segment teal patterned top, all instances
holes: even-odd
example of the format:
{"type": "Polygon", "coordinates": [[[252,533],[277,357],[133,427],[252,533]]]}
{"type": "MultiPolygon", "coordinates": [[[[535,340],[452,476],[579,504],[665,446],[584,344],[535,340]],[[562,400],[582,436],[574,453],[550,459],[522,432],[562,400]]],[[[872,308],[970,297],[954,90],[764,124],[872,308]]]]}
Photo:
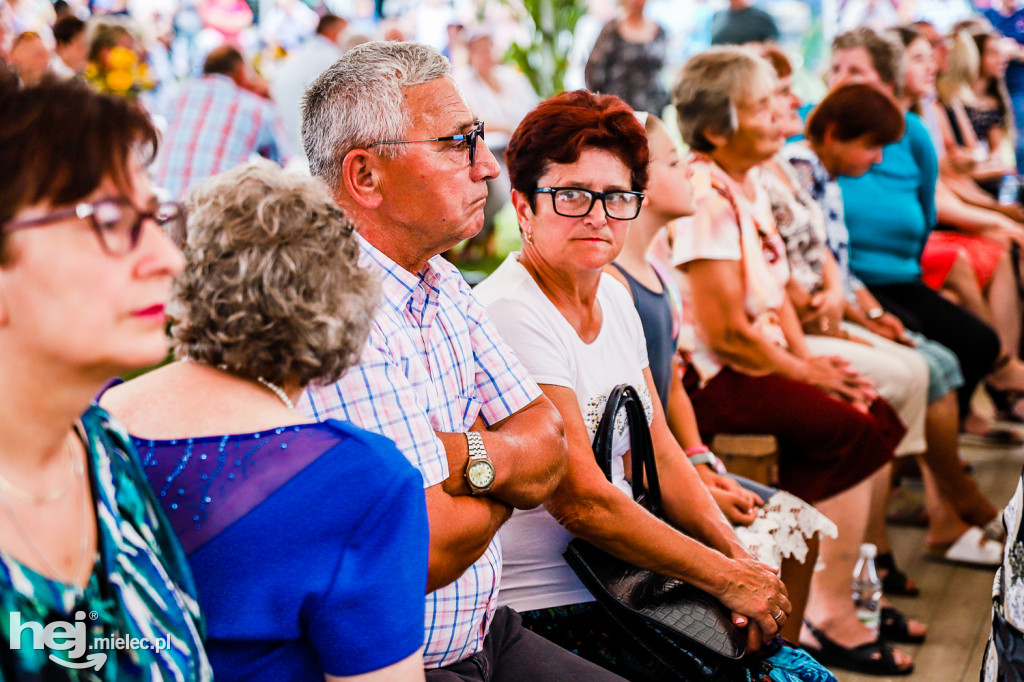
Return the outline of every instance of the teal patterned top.
{"type": "Polygon", "coordinates": [[[212,680],[212,672],[202,645],[203,623],[195,595],[195,588],[184,554],[149,486],[127,434],[104,410],[93,404],[82,417],[98,531],[98,556],[93,573],[85,589],[50,580],[0,551],[0,680],[41,680],[62,679],[93,682],[111,682],[115,680],[170,680],[196,682],[212,680]]]}

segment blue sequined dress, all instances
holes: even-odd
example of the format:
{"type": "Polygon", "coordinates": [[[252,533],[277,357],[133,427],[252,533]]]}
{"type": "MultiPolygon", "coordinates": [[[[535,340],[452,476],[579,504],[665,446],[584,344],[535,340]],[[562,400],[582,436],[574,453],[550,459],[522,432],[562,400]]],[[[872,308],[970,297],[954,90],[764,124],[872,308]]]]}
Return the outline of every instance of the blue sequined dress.
{"type": "Polygon", "coordinates": [[[165,440],[134,439],[146,473],[189,558],[209,631],[207,649],[218,680],[323,680],[324,673],[340,676],[361,674],[390,665],[410,656],[423,645],[428,532],[422,478],[389,440],[340,421],[330,420],[244,434],[165,440]]]}

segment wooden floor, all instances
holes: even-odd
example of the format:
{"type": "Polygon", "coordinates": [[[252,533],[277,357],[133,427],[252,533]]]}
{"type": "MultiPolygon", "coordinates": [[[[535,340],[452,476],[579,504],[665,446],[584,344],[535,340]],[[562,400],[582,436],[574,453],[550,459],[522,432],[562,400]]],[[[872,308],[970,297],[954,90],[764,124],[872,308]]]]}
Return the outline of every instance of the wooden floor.
{"type": "MultiPolygon", "coordinates": [[[[916,598],[894,598],[893,603],[906,614],[925,622],[930,629],[927,641],[921,645],[898,645],[915,658],[915,672],[910,676],[895,678],[869,677],[838,670],[834,671],[841,682],[881,681],[886,679],[928,682],[978,682],[982,656],[990,628],[991,589],[994,571],[955,567],[925,559],[924,530],[890,526],[890,534],[898,564],[921,585],[922,594],[916,598]]],[[[997,505],[1002,506],[1014,492],[1024,461],[1024,449],[994,449],[962,446],[962,456],[975,466],[974,473],[982,489],[997,505]]]]}

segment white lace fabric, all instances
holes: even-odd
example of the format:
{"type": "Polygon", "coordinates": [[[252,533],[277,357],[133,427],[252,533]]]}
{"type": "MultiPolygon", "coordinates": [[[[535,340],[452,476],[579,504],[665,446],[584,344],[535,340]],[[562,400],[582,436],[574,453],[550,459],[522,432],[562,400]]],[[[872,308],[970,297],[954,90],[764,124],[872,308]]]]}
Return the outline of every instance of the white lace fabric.
{"type": "MultiPolygon", "coordinates": [[[[737,537],[754,559],[777,568],[781,566],[782,559],[793,558],[802,563],[806,560],[808,552],[808,540],[818,534],[834,538],[838,535],[836,524],[809,504],[787,492],[779,491],[768,499],[751,525],[734,527],[737,537]]],[[[819,558],[814,570],[820,570],[825,566],[819,558]]]]}

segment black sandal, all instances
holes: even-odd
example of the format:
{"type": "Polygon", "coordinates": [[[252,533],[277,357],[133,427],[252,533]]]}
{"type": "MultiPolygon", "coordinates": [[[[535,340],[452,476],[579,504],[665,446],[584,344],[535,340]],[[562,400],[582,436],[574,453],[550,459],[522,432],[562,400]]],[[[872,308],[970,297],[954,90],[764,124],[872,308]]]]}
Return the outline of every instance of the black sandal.
{"type": "Polygon", "coordinates": [[[881,579],[884,594],[892,596],[916,597],[920,594],[920,590],[911,580],[907,575],[896,567],[895,560],[892,552],[877,554],[875,561],[877,571],[886,573],[881,579]]]}
{"type": "Polygon", "coordinates": [[[915,668],[913,664],[903,668],[897,666],[892,646],[882,638],[851,648],[843,647],[830,639],[805,619],[804,623],[819,644],[819,648],[801,645],[807,652],[826,667],[834,667],[869,675],[902,676],[911,674],[915,668]]]}
{"type": "Polygon", "coordinates": [[[880,638],[893,642],[912,644],[919,644],[925,641],[927,635],[912,635],[909,630],[909,621],[901,612],[892,607],[882,607],[880,614],[880,638]]]}

